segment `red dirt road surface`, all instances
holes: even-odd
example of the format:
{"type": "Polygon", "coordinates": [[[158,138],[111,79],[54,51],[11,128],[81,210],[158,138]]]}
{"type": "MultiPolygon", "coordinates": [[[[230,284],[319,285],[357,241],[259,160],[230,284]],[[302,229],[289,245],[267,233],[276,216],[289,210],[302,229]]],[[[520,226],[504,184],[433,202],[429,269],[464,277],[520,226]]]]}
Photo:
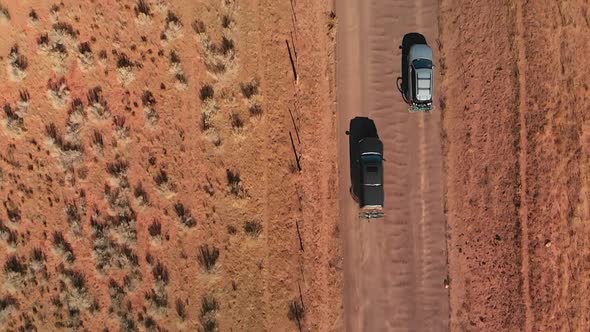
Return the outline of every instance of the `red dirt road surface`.
{"type": "Polygon", "coordinates": [[[440,112],[436,110],[430,114],[410,114],[395,86],[396,77],[400,76],[400,52],[398,48],[405,33],[414,32],[423,33],[432,47],[436,49],[438,2],[433,0],[415,1],[343,1],[338,1],[336,9],[339,20],[337,48],[337,66],[340,163],[340,207],[345,261],[344,284],[344,318],[347,331],[445,331],[448,326],[448,293],[444,286],[446,276],[445,221],[443,210],[443,180],[440,132],[440,112]],[[367,116],[374,120],[384,145],[385,163],[385,218],[368,222],[358,219],[358,208],[348,191],[350,185],[347,128],[350,120],[356,116],[367,116]]]}

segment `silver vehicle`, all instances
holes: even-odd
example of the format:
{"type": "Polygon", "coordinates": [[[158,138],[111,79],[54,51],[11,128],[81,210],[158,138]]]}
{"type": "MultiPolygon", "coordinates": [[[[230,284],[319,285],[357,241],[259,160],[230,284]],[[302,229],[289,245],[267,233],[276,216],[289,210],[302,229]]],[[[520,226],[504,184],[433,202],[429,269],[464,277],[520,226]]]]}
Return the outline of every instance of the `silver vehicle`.
{"type": "Polygon", "coordinates": [[[432,104],[434,88],[433,53],[431,48],[427,45],[426,40],[423,35],[416,33],[410,33],[405,35],[401,46],[402,52],[402,66],[401,68],[402,76],[397,79],[397,86],[403,97],[404,101],[410,105],[409,112],[419,112],[417,111],[430,112],[433,108],[432,104]]]}

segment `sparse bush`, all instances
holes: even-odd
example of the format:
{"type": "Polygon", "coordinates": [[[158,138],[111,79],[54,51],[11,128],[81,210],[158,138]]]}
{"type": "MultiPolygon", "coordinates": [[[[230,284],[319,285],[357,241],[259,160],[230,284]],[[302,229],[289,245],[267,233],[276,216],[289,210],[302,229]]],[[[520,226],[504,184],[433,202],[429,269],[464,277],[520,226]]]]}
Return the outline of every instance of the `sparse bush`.
{"type": "Polygon", "coordinates": [[[0,238],[6,241],[9,245],[13,246],[13,247],[17,245],[18,239],[18,234],[16,231],[12,230],[8,227],[0,220],[0,238]]]}
{"type": "Polygon", "coordinates": [[[232,113],[230,116],[231,125],[233,129],[238,130],[242,128],[243,128],[244,123],[239,114],[237,113],[232,113]]]}
{"type": "Polygon", "coordinates": [[[58,22],[54,24],[53,25],[53,30],[59,34],[62,35],[67,35],[75,39],[79,33],[73,28],[71,24],[63,22],[58,22]]]}
{"type": "Polygon", "coordinates": [[[250,115],[253,116],[259,116],[263,114],[262,106],[258,104],[253,104],[249,109],[250,115]]]}
{"type": "Polygon", "coordinates": [[[66,240],[61,232],[54,232],[53,236],[53,240],[54,246],[61,254],[65,256],[66,261],[72,263],[75,261],[76,257],[73,251],[73,249],[71,245],[66,240]]]}
{"type": "Polygon", "coordinates": [[[38,248],[34,248],[32,251],[31,256],[31,260],[38,263],[45,262],[46,260],[46,256],[42,249],[38,248]]]}
{"type": "Polygon", "coordinates": [[[149,204],[149,197],[141,182],[140,182],[135,186],[134,191],[134,195],[141,205],[149,204]]]}
{"type": "Polygon", "coordinates": [[[28,91],[29,90],[23,89],[19,91],[19,97],[21,102],[24,103],[28,103],[28,102],[30,99],[30,95],[28,91]]]}
{"type": "Polygon", "coordinates": [[[82,42],[78,47],[79,52],[82,54],[87,54],[92,53],[90,43],[88,42],[82,42]]]}
{"type": "Polygon", "coordinates": [[[15,44],[11,49],[9,54],[9,58],[11,63],[11,66],[16,69],[23,71],[28,67],[28,61],[26,57],[24,55],[20,54],[18,45],[15,44]]]}
{"type": "Polygon", "coordinates": [[[298,300],[294,300],[290,302],[288,316],[289,319],[295,321],[299,324],[304,317],[305,313],[305,311],[303,306],[298,300]]]}
{"type": "Polygon", "coordinates": [[[147,90],[146,89],[143,93],[142,98],[142,103],[144,107],[151,107],[155,105],[156,103],[156,101],[151,91],[147,90]]]}
{"type": "Polygon", "coordinates": [[[202,298],[201,307],[201,317],[205,317],[208,315],[217,311],[219,307],[217,300],[212,296],[205,296],[202,298]]]}
{"type": "Polygon", "coordinates": [[[10,221],[14,223],[17,223],[21,221],[21,212],[17,205],[9,199],[3,203],[6,210],[7,216],[10,221]]]}
{"type": "Polygon", "coordinates": [[[168,184],[169,180],[166,170],[160,169],[160,170],[156,176],[154,178],[155,183],[159,186],[162,186],[168,184]]]}
{"type": "Polygon", "coordinates": [[[202,331],[209,332],[217,331],[218,327],[217,320],[216,322],[215,316],[216,312],[219,308],[218,302],[214,297],[210,296],[203,296],[201,304],[201,312],[200,319],[202,327],[202,331]]]}
{"type": "Polygon", "coordinates": [[[203,21],[199,20],[195,20],[192,24],[192,27],[194,31],[198,34],[201,34],[206,32],[206,27],[203,21]]]}
{"type": "Polygon", "coordinates": [[[113,118],[113,124],[115,128],[115,130],[119,136],[120,138],[124,138],[128,137],[130,129],[130,127],[129,126],[125,126],[126,120],[124,116],[116,115],[113,118]]]}
{"type": "Polygon", "coordinates": [[[200,98],[204,103],[204,101],[212,99],[214,96],[214,90],[212,86],[208,84],[206,84],[200,88],[200,98]]]}
{"type": "Polygon", "coordinates": [[[233,235],[234,235],[238,232],[237,231],[236,227],[232,225],[229,225],[227,226],[228,234],[233,235]]]}
{"type": "Polygon", "coordinates": [[[141,14],[145,15],[146,16],[152,16],[151,9],[148,3],[144,0],[139,0],[137,3],[137,4],[134,9],[136,16],[138,16],[141,14]]]}
{"type": "Polygon", "coordinates": [[[151,302],[155,307],[160,308],[166,308],[168,305],[168,298],[166,293],[164,292],[157,292],[153,289],[150,291],[145,293],[145,299],[151,302]]]}
{"type": "Polygon", "coordinates": [[[215,265],[219,256],[219,249],[213,246],[209,247],[209,245],[202,245],[199,249],[199,262],[203,268],[207,271],[211,271],[215,265]]]}
{"type": "Polygon", "coordinates": [[[158,237],[161,236],[161,224],[159,220],[155,219],[150,225],[148,228],[148,229],[150,236],[154,237],[158,237]]]}
{"type": "Polygon", "coordinates": [[[30,9],[32,10],[29,13],[29,18],[34,22],[38,21],[38,15],[34,9],[30,9]]]}
{"type": "Polygon", "coordinates": [[[162,282],[166,286],[169,282],[169,276],[167,268],[160,262],[159,262],[153,267],[152,272],[154,279],[158,282],[162,282]]]}
{"type": "Polygon", "coordinates": [[[174,13],[170,11],[168,11],[167,16],[165,20],[167,26],[171,25],[169,24],[174,24],[180,27],[182,26],[182,24],[178,16],[174,13]]]}
{"type": "Polygon", "coordinates": [[[0,313],[6,310],[11,307],[17,307],[18,305],[17,299],[10,295],[8,295],[1,298],[0,299],[0,313]]]}
{"type": "Polygon", "coordinates": [[[227,29],[228,28],[232,25],[231,24],[233,21],[231,17],[231,16],[227,15],[223,15],[222,20],[222,27],[227,29]]]}
{"type": "Polygon", "coordinates": [[[7,123],[9,127],[18,128],[22,129],[24,126],[24,119],[15,112],[10,105],[11,104],[5,104],[4,108],[3,109],[5,113],[7,121],[7,123]]]}
{"type": "Polygon", "coordinates": [[[233,53],[235,48],[233,40],[223,36],[221,41],[221,45],[219,46],[212,46],[212,51],[215,53],[221,54],[224,56],[228,56],[233,53]]]}
{"type": "Polygon", "coordinates": [[[240,85],[241,90],[244,97],[249,99],[254,96],[258,94],[258,92],[259,84],[257,80],[254,79],[249,82],[240,84],[240,85]]]}
{"type": "Polygon", "coordinates": [[[238,197],[243,195],[244,194],[244,190],[241,183],[241,180],[239,172],[235,172],[228,169],[226,169],[227,180],[230,187],[230,193],[238,197]]]}
{"type": "Polygon", "coordinates": [[[9,13],[8,9],[1,4],[0,5],[0,17],[4,17],[6,20],[10,20],[11,18],[10,11],[9,13]]]}
{"type": "Polygon", "coordinates": [[[186,318],[186,308],[184,302],[179,298],[178,300],[177,298],[175,305],[176,311],[178,315],[181,319],[183,322],[186,318]]]}
{"type": "Polygon", "coordinates": [[[47,33],[44,33],[38,37],[37,40],[37,44],[42,48],[48,48],[49,46],[49,37],[47,33]]]}
{"type": "Polygon", "coordinates": [[[66,203],[66,207],[65,210],[69,225],[74,229],[74,232],[80,232],[81,224],[81,215],[79,210],[75,202],[69,202],[71,203],[66,203]]]}
{"type": "Polygon", "coordinates": [[[196,226],[196,221],[192,216],[190,210],[183,205],[182,203],[178,202],[174,205],[174,207],[175,211],[178,217],[179,217],[182,224],[190,228],[196,226]]]}
{"type": "Polygon", "coordinates": [[[253,237],[258,237],[262,231],[262,226],[259,221],[255,220],[249,220],[244,223],[244,231],[249,235],[253,237]]]}
{"type": "Polygon", "coordinates": [[[23,263],[22,264],[18,256],[13,255],[8,258],[4,266],[4,269],[5,273],[14,273],[18,274],[23,275],[25,274],[27,269],[27,265],[23,263]]]}
{"type": "Polygon", "coordinates": [[[93,144],[100,149],[103,149],[104,147],[104,143],[103,136],[101,132],[97,130],[94,130],[92,140],[93,144]]]}
{"type": "Polygon", "coordinates": [[[180,58],[177,52],[173,50],[170,53],[170,60],[171,64],[180,64],[181,62],[180,58]]]}
{"type": "Polygon", "coordinates": [[[63,268],[61,272],[61,273],[69,279],[73,287],[80,293],[84,293],[86,290],[86,278],[83,273],[73,270],[63,268]]]}
{"type": "Polygon", "coordinates": [[[132,68],[134,65],[127,55],[124,53],[120,53],[118,59],[117,64],[117,68],[132,68]]]}
{"type": "Polygon", "coordinates": [[[126,161],[121,159],[117,159],[116,161],[109,163],[107,163],[107,170],[110,175],[114,177],[118,177],[119,178],[125,175],[128,169],[129,165],[130,164],[126,161]]]}

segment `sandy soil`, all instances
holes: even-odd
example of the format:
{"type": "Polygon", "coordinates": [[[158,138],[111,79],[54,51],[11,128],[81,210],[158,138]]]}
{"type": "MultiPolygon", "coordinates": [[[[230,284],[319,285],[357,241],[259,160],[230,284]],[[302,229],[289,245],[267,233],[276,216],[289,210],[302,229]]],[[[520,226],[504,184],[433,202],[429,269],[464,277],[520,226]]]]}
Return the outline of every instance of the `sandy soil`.
{"type": "Polygon", "coordinates": [[[590,312],[589,279],[590,267],[589,186],[590,124],[587,110],[590,102],[588,62],[590,27],[587,1],[556,2],[552,1],[481,1],[469,4],[452,0],[443,0],[441,5],[442,85],[446,159],[447,185],[448,241],[451,299],[451,329],[461,331],[587,331],[590,312]]]}
{"type": "Polygon", "coordinates": [[[0,188],[4,211],[0,219],[0,325],[2,330],[37,329],[41,331],[72,330],[101,331],[165,330],[208,331],[328,331],[338,329],[342,321],[342,262],[337,215],[336,130],[334,80],[334,52],[335,22],[327,2],[307,0],[289,2],[214,0],[192,1],[41,1],[0,1],[0,101],[3,111],[0,133],[0,188]],[[298,81],[293,80],[286,39],[295,54],[298,81]],[[289,131],[301,158],[302,172],[296,171],[289,131]]]}
{"type": "Polygon", "coordinates": [[[431,45],[436,48],[438,1],[341,1],[336,4],[339,22],[337,59],[340,165],[340,208],[345,258],[344,291],[345,326],[347,331],[445,331],[448,326],[448,292],[445,288],[446,268],[445,237],[445,220],[443,212],[443,176],[439,110],[429,114],[410,114],[395,86],[396,77],[400,76],[400,52],[398,48],[405,33],[416,31],[423,33],[431,45]],[[350,120],[356,116],[367,116],[375,121],[380,136],[384,144],[385,194],[385,218],[369,222],[358,219],[358,206],[347,191],[350,185],[347,129],[350,120]]]}

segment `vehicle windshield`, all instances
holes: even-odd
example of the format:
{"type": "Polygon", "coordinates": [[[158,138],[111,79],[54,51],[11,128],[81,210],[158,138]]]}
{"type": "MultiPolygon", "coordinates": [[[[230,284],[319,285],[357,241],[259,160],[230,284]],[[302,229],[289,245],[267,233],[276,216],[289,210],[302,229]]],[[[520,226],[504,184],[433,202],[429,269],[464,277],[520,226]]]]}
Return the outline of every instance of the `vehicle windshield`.
{"type": "Polygon", "coordinates": [[[426,59],[417,59],[413,61],[413,64],[414,68],[419,69],[432,69],[432,63],[430,60],[426,59]]]}
{"type": "Polygon", "coordinates": [[[382,160],[382,159],[381,155],[380,155],[374,154],[376,155],[364,155],[360,158],[364,161],[367,162],[381,162],[382,160]]]}

